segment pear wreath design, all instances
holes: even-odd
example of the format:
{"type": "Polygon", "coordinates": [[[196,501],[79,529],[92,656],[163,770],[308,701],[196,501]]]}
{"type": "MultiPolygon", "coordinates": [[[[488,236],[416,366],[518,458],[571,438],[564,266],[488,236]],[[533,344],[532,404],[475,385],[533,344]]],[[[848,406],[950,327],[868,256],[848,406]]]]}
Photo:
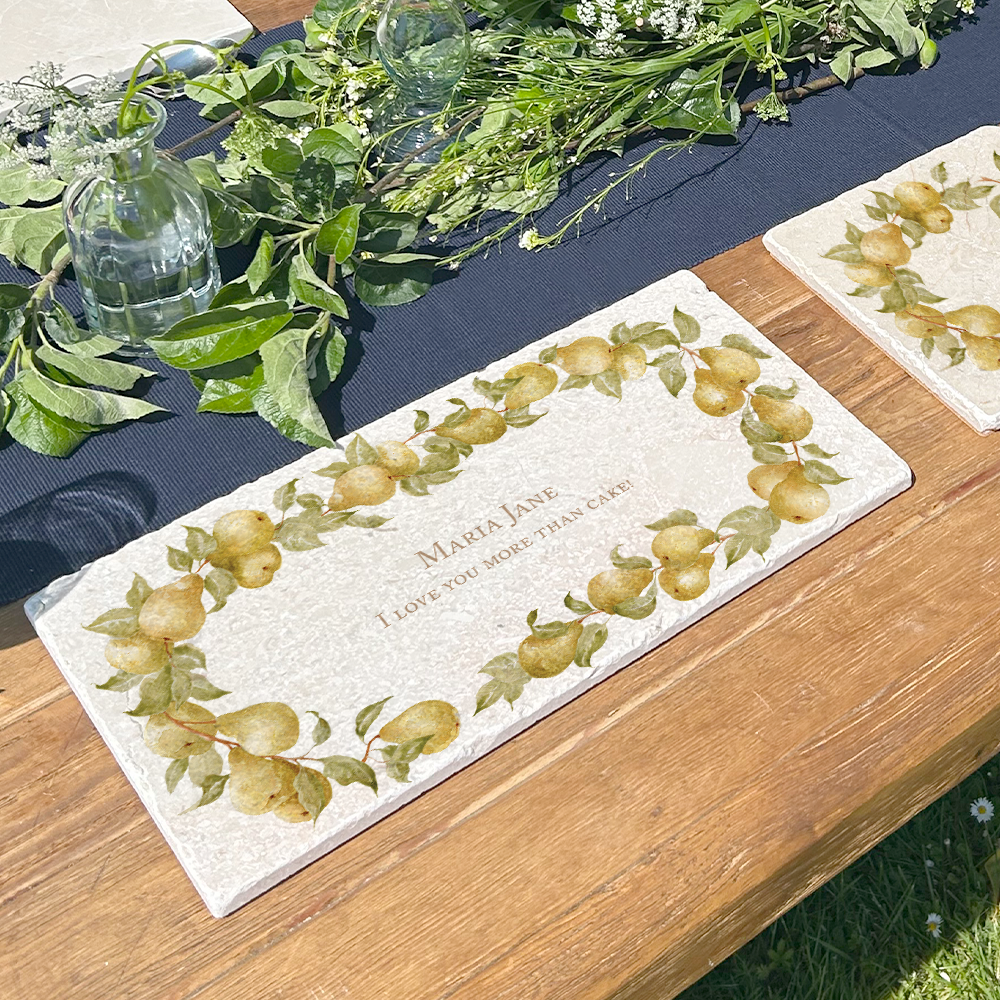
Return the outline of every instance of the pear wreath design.
{"type": "Polygon", "coordinates": [[[573,617],[539,624],[537,608],[527,615],[528,634],[516,649],[500,653],[479,670],[490,678],[476,690],[474,715],[505,699],[512,707],[530,681],[557,677],[573,663],[586,670],[618,619],[643,619],[655,611],[659,590],[674,601],[692,601],[709,591],[718,551],[725,555],[727,569],[752,551],[763,557],[783,522],[801,525],[825,514],[831,503],[826,487],[847,481],[823,460],[835,455],[806,440],[813,430],[813,415],[795,399],[799,387],[760,384],[760,361],[770,358],[745,336],[726,335],[719,345],[693,347],[702,337],[699,321],[675,307],[672,328],[658,322],[614,325],[607,339],[591,336],[542,349],[538,361],[515,365],[499,380],[474,379],[471,388],[490,405],[470,406],[460,398],[448,400],[456,408],[437,423],[418,409],[410,436],[373,445],[356,435],[340,460],[314,473],[333,482],[330,496],[300,489],[298,478],[275,490],[274,513],[240,509],[221,516],[212,527],[186,526],[185,548],[167,547],[167,564],[180,577],[155,589],[137,572],[121,606],[105,612],[84,628],[108,637],[104,655],[116,672],[96,688],[125,693],[138,686],[138,702],[125,714],[144,719],[143,739],[150,751],[170,761],[163,777],[171,794],[185,776],[200,793],[191,810],[217,801],[227,787],[232,808],[249,815],[271,814],[284,822],[316,821],[333,797],[333,785],[360,783],[378,794],[377,766],[388,780],[405,783],[420,756],[444,751],[460,734],[460,713],[451,703],[433,698],[410,705],[368,735],[393,696],[363,706],[355,717],[356,752],[332,754],[322,750],[334,734],[319,708],[300,714],[283,702],[262,702],[218,714],[203,704],[232,694],[209,681],[205,653],[190,642],[239,590],[266,587],[283,566],[283,554],[323,547],[322,535],[345,528],[378,528],[391,518],[360,511],[388,503],[399,490],[416,498],[459,477],[462,462],[509,431],[529,428],[546,414],[530,408],[557,390],[560,368],[566,376],[558,392],[590,389],[621,400],[626,383],[655,374],[675,399],[693,371],[693,405],[712,419],[736,417],[757,465],[747,474],[748,487],[765,506],[745,505],[725,515],[714,528],[704,524],[694,511],[679,508],[651,524],[650,555],[622,556],[615,545],[608,568],[600,569],[586,584],[587,602],[568,593],[563,602],[573,617]],[[293,754],[307,716],[313,716],[309,749],[293,754]],[[208,612],[202,603],[205,591],[215,600],[208,612]]]}
{"type": "MultiPolygon", "coordinates": [[[[954,212],[968,212],[988,206],[1000,218],[1000,178],[980,177],[977,185],[969,178],[950,185],[945,163],[940,163],[930,171],[928,181],[905,181],[895,186],[892,194],[874,190],[875,204],[863,205],[868,216],[883,225],[866,232],[848,222],[844,243],[834,246],[822,256],[844,263],[844,273],[856,286],[850,295],[863,298],[881,296],[881,313],[892,313],[897,330],[919,341],[919,349],[929,360],[935,351],[949,357],[949,368],[971,359],[981,371],[1000,371],[1000,311],[987,304],[970,304],[945,312],[935,307],[946,299],[926,288],[920,274],[906,266],[927,237],[948,234],[955,219],[954,212]]],[[[994,167],[1000,171],[1000,152],[993,152],[994,167]]]]}

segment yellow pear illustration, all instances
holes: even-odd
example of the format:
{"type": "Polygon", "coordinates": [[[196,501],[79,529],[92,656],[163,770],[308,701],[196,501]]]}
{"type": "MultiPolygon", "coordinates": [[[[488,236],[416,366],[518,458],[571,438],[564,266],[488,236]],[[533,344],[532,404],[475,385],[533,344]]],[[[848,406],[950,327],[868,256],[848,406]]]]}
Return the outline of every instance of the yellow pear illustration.
{"type": "Polygon", "coordinates": [[[638,344],[628,343],[614,349],[612,356],[611,366],[613,370],[617,371],[623,380],[639,379],[645,374],[647,359],[644,350],[638,344]]]}
{"type": "Polygon", "coordinates": [[[204,586],[202,578],[196,574],[192,573],[182,577],[174,583],[158,588],[151,593],[142,606],[138,619],[140,629],[151,638],[176,642],[194,637],[204,625],[206,613],[201,601],[204,586]]]}
{"type": "Polygon", "coordinates": [[[751,405],[762,421],[768,424],[781,435],[779,440],[784,443],[801,440],[811,432],[814,420],[808,410],[790,400],[782,400],[755,393],[751,398],[751,405]]]}
{"type": "Polygon", "coordinates": [[[146,674],[161,670],[169,660],[164,642],[141,635],[131,637],[110,639],[105,648],[105,656],[109,664],[115,669],[135,674],[146,674]]]}
{"type": "Polygon", "coordinates": [[[938,205],[919,213],[915,216],[915,220],[929,232],[935,234],[941,234],[949,231],[954,218],[953,213],[946,205],[938,205]]]}
{"type": "Polygon", "coordinates": [[[945,314],[945,319],[949,325],[958,328],[962,331],[980,337],[1000,337],[1000,313],[992,307],[984,305],[970,305],[952,311],[945,314]]]}
{"type": "Polygon", "coordinates": [[[233,806],[242,813],[250,815],[260,815],[273,810],[290,795],[295,795],[293,783],[298,768],[290,762],[270,759],[252,754],[237,747],[230,750],[228,757],[230,776],[228,784],[229,795],[233,806]]]}
{"type": "Polygon", "coordinates": [[[271,582],[275,573],[280,567],[282,563],[282,557],[279,549],[273,544],[268,544],[260,549],[247,554],[235,557],[231,565],[231,571],[240,586],[249,589],[262,587],[271,582]]]}
{"type": "Polygon", "coordinates": [[[904,266],[911,259],[911,251],[904,241],[900,227],[894,223],[887,223],[864,234],[860,242],[860,250],[867,261],[892,267],[904,266]]]}
{"type": "Polygon", "coordinates": [[[989,337],[980,337],[964,332],[961,337],[969,356],[980,370],[993,371],[1000,370],[1000,339],[989,337]]]}
{"type": "Polygon", "coordinates": [[[895,325],[901,332],[913,337],[922,339],[939,336],[948,332],[948,324],[943,313],[935,308],[925,304],[917,304],[895,314],[895,325]]]}
{"type": "Polygon", "coordinates": [[[406,477],[412,475],[418,470],[421,461],[419,456],[405,443],[397,441],[386,441],[377,446],[379,457],[378,465],[394,477],[406,477]]]}
{"type": "Polygon", "coordinates": [[[517,656],[520,666],[530,676],[536,678],[546,678],[556,676],[566,669],[574,660],[578,643],[583,631],[583,625],[578,622],[570,622],[567,633],[562,636],[551,638],[543,638],[533,635],[527,637],[519,644],[517,656]]]}
{"type": "Polygon", "coordinates": [[[209,737],[216,735],[217,727],[214,714],[196,703],[186,702],[180,705],[171,705],[167,712],[155,714],[149,717],[143,730],[143,739],[148,748],[160,756],[176,759],[200,754],[208,751],[214,743],[209,737]],[[178,725],[167,716],[185,723],[187,727],[178,725]]]}
{"type": "Polygon", "coordinates": [[[263,512],[255,510],[239,510],[228,513],[217,520],[213,528],[213,535],[217,543],[217,548],[210,558],[211,565],[229,569],[234,558],[259,549],[271,542],[275,531],[275,526],[268,515],[263,512]]]}
{"type": "Polygon", "coordinates": [[[769,506],[772,512],[780,518],[793,523],[804,523],[814,520],[827,512],[830,502],[829,494],[823,486],[809,482],[801,469],[794,469],[772,489],[769,499],[769,506]]]}
{"type": "Polygon", "coordinates": [[[912,218],[917,214],[933,208],[941,202],[941,194],[931,185],[923,182],[913,181],[906,181],[895,186],[894,196],[901,206],[900,214],[907,218],[912,218]]]}
{"type": "Polygon", "coordinates": [[[262,756],[281,753],[295,745],[299,737],[299,720],[295,712],[286,704],[277,702],[266,702],[251,705],[233,712],[220,715],[217,720],[219,732],[236,740],[247,753],[262,756]]]}
{"type": "Polygon", "coordinates": [[[526,406],[547,396],[554,390],[558,382],[558,375],[555,370],[544,364],[530,362],[514,366],[506,372],[505,377],[521,379],[518,383],[508,391],[505,397],[505,406],[509,409],[515,409],[526,406]]]}
{"type": "Polygon", "coordinates": [[[696,387],[693,394],[693,400],[696,406],[703,412],[711,416],[719,417],[727,415],[737,411],[743,406],[744,398],[742,391],[724,388],[718,384],[709,369],[697,368],[694,372],[696,387]]]}
{"type": "Polygon", "coordinates": [[[665,568],[660,572],[658,580],[661,587],[671,598],[681,601],[692,600],[704,594],[710,584],[710,571],[714,563],[714,554],[702,553],[694,564],[682,569],[665,568]]]}
{"type": "Polygon", "coordinates": [[[460,721],[457,710],[448,702],[439,700],[429,700],[416,703],[381,727],[378,736],[387,743],[398,744],[423,736],[431,737],[423,747],[422,754],[430,754],[442,751],[453,742],[459,733],[460,721]]]}
{"type": "Polygon", "coordinates": [[[742,390],[760,377],[760,367],[756,359],[740,349],[705,347],[698,352],[701,358],[708,364],[715,382],[725,390],[742,390]]]}
{"type": "Polygon", "coordinates": [[[558,348],[556,363],[567,373],[573,375],[593,375],[607,370],[612,364],[611,344],[601,338],[595,337],[584,337],[578,339],[565,347],[558,348]]]}
{"type": "Polygon", "coordinates": [[[752,491],[763,500],[768,500],[775,486],[786,478],[790,472],[799,467],[795,460],[775,465],[758,465],[748,473],[747,480],[752,491]]]}
{"type": "Polygon", "coordinates": [[[435,433],[442,437],[455,439],[471,445],[480,445],[494,442],[506,433],[507,425],[500,413],[490,408],[473,408],[464,422],[455,427],[448,427],[441,425],[435,428],[435,433]]]}
{"type": "Polygon", "coordinates": [[[858,284],[878,288],[890,286],[895,280],[894,274],[883,264],[878,264],[867,262],[862,263],[846,264],[844,268],[845,273],[848,278],[858,284]]]}
{"type": "Polygon", "coordinates": [[[396,491],[396,482],[386,468],[374,465],[360,465],[346,471],[335,480],[333,491],[327,503],[332,511],[341,511],[360,506],[381,504],[392,498],[396,491]]]}
{"type": "Polygon", "coordinates": [[[715,534],[711,530],[693,525],[682,525],[678,524],[666,528],[658,532],[652,543],[652,552],[664,567],[668,566],[674,569],[682,569],[695,563],[699,557],[703,548],[715,539],[715,534]]]}
{"type": "MultiPolygon", "coordinates": [[[[276,817],[285,822],[292,823],[311,821],[312,817],[310,813],[302,804],[297,793],[293,787],[292,794],[286,797],[274,807],[273,812],[276,817]]],[[[322,773],[315,769],[303,767],[295,770],[307,770],[312,772],[321,785],[323,805],[324,809],[332,799],[333,791],[330,782],[322,773]]]]}
{"type": "Polygon", "coordinates": [[[626,569],[616,567],[597,574],[588,583],[588,599],[593,606],[610,614],[614,613],[615,606],[628,599],[640,595],[653,579],[653,570],[644,568],[626,569]]]}

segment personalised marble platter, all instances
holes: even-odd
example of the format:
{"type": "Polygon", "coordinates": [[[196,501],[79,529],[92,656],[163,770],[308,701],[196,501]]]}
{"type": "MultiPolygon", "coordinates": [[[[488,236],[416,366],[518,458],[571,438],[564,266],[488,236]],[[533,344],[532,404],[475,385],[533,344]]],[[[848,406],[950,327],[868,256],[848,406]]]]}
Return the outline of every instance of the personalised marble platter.
{"type": "Polygon", "coordinates": [[[912,477],[903,461],[690,272],[680,272],[350,435],[335,448],[319,450],[124,547],[35,596],[27,607],[39,634],[213,914],[223,916],[419,795],[905,489],[912,477]]]}
{"type": "Polygon", "coordinates": [[[770,253],[981,434],[1000,428],[1000,294],[996,278],[1000,268],[1000,127],[987,126],[939,148],[771,230],[763,239],[770,253]]]}

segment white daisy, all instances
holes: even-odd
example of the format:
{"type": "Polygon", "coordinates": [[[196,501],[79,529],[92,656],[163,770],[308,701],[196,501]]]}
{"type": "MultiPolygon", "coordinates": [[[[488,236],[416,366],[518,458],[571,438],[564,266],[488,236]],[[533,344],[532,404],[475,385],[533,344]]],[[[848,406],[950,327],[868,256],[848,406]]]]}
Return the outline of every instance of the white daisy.
{"type": "Polygon", "coordinates": [[[989,822],[994,817],[994,805],[989,799],[982,797],[972,803],[970,809],[970,813],[978,822],[983,823],[989,822]]]}
{"type": "Polygon", "coordinates": [[[926,922],[926,926],[929,933],[935,938],[941,937],[941,926],[943,922],[942,915],[935,913],[929,913],[926,922]]]}

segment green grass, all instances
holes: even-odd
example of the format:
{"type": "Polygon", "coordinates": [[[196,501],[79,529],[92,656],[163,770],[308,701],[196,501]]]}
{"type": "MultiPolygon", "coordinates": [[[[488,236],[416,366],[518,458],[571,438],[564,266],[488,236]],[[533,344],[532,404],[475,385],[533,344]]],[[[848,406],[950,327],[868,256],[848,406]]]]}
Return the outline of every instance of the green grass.
{"type": "Polygon", "coordinates": [[[972,1000],[1000,1000],[1000,919],[984,864],[997,849],[1000,815],[983,825],[970,815],[970,804],[981,796],[991,798],[1000,781],[1000,760],[990,762],[784,916],[683,994],[678,1000],[972,1000]],[[941,938],[933,939],[925,924],[931,912],[943,916],[941,938]]]}

